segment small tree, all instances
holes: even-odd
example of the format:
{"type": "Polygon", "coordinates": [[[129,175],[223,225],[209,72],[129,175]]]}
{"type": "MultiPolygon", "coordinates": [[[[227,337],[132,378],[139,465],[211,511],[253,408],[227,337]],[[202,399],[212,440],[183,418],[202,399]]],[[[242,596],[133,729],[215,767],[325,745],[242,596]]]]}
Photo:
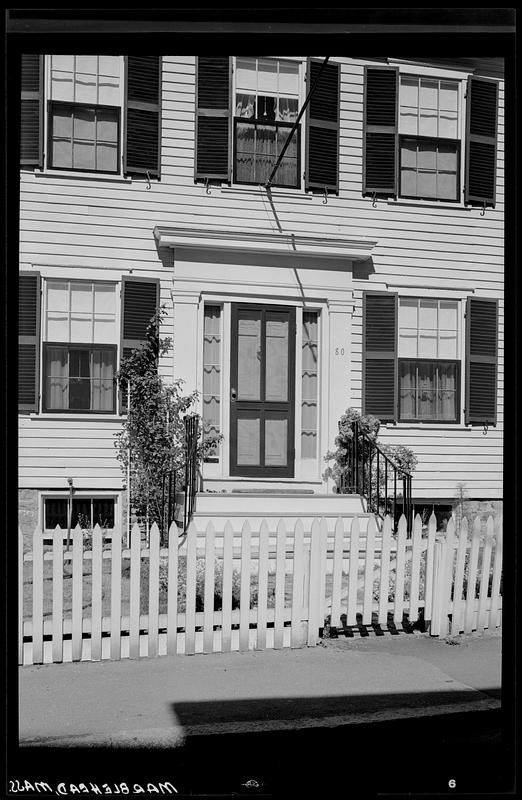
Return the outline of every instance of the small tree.
{"type": "MultiPolygon", "coordinates": [[[[129,391],[130,403],[121,430],[115,435],[117,455],[126,481],[130,456],[130,486],[131,502],[139,516],[148,518],[150,523],[156,522],[162,528],[168,498],[164,491],[164,479],[167,474],[175,472],[177,477],[174,492],[182,486],[186,456],[184,417],[197,399],[197,391],[187,395],[182,394],[182,380],[178,379],[168,384],[158,373],[159,358],[171,349],[172,339],[159,337],[160,323],[167,311],[163,305],[152,318],[147,328],[145,342],[122,359],[118,375],[124,398],[129,391]]],[[[216,437],[206,437],[205,442],[198,445],[198,459],[214,445],[216,437]]]]}

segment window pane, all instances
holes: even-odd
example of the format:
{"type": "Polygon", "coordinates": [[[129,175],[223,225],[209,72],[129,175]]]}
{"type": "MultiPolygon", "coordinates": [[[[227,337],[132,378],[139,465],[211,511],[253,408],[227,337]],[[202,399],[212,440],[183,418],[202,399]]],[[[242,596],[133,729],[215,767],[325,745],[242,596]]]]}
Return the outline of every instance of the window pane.
{"type": "Polygon", "coordinates": [[[458,85],[453,82],[448,82],[440,81],[439,100],[439,104],[440,110],[451,111],[456,113],[458,109],[458,85]]]}
{"type": "Polygon", "coordinates": [[[399,302],[399,326],[402,328],[412,328],[417,329],[418,325],[418,302],[416,298],[401,298],[399,302]]]}
{"type": "Polygon", "coordinates": [[[448,144],[440,142],[437,149],[437,169],[440,171],[452,172],[456,173],[457,169],[457,156],[456,145],[448,144]]]}
{"type": "Polygon", "coordinates": [[[418,149],[418,157],[417,163],[419,170],[435,170],[437,165],[436,145],[433,143],[419,142],[418,149]]]}
{"type": "Polygon", "coordinates": [[[458,343],[456,334],[452,333],[444,333],[439,333],[439,337],[438,358],[445,358],[456,359],[458,356],[458,343]]]}
{"type": "Polygon", "coordinates": [[[438,300],[421,299],[419,305],[419,326],[422,328],[428,328],[437,329],[438,309],[438,300]]]}
{"type": "Polygon", "coordinates": [[[439,304],[439,328],[444,330],[457,331],[458,327],[458,302],[441,300],[439,304]]]}
{"type": "Polygon", "coordinates": [[[299,87],[298,77],[299,75],[299,65],[296,63],[281,61],[279,63],[279,93],[282,95],[298,95],[299,87]]]}
{"type": "Polygon", "coordinates": [[[258,92],[269,91],[275,93],[277,90],[277,62],[273,60],[263,59],[258,59],[258,92]]]}
{"type": "Polygon", "coordinates": [[[436,419],[436,394],[435,365],[424,362],[417,362],[417,381],[418,379],[417,392],[418,405],[417,407],[419,419],[436,419]]]}
{"type": "Polygon", "coordinates": [[[55,70],[53,70],[51,76],[51,96],[53,100],[73,102],[74,98],[74,94],[73,73],[55,70]]]}
{"type": "Polygon", "coordinates": [[[399,398],[400,407],[399,411],[401,419],[416,419],[416,368],[414,362],[400,362],[400,400],[399,398]]]}
{"type": "Polygon", "coordinates": [[[260,465],[260,419],[239,418],[237,421],[237,463],[240,465],[260,465]]]}
{"type": "MultiPolygon", "coordinates": [[[[261,351],[261,322],[260,318],[248,319],[245,313],[245,318],[239,319],[238,330],[238,399],[249,400],[256,400],[260,399],[261,351]]],[[[252,314],[257,316],[257,312],[252,312],[252,314]]]]}
{"type": "Polygon", "coordinates": [[[68,282],[61,282],[49,281],[47,284],[47,306],[48,310],[57,311],[69,311],[69,286],[68,282]]]}
{"type": "Polygon", "coordinates": [[[419,104],[421,108],[435,110],[436,112],[438,105],[438,80],[421,79],[420,84],[420,93],[419,104]]]}
{"type": "Polygon", "coordinates": [[[415,358],[418,354],[417,349],[417,329],[413,330],[409,329],[399,328],[399,355],[402,357],[411,357],[415,358]]]}
{"type": "Polygon", "coordinates": [[[54,410],[68,409],[68,365],[67,350],[63,348],[48,347],[46,353],[46,364],[45,368],[46,380],[46,408],[54,410]]]}
{"type": "Polygon", "coordinates": [[[458,131],[457,126],[457,116],[451,112],[442,112],[439,117],[439,126],[438,135],[441,137],[453,138],[453,139],[457,138],[458,131]]]}
{"type": "Polygon", "coordinates": [[[75,142],[73,154],[73,168],[86,170],[95,171],[95,150],[94,143],[86,144],[75,142]]]}
{"type": "Polygon", "coordinates": [[[76,72],[75,79],[75,102],[82,103],[90,103],[95,104],[98,102],[97,79],[96,75],[82,73],[76,72]]]}
{"type": "Polygon", "coordinates": [[[72,132],[73,128],[72,117],[72,109],[62,107],[55,105],[57,106],[53,106],[52,121],[52,126],[53,138],[59,138],[72,139],[72,132]]]}
{"type": "Polygon", "coordinates": [[[439,173],[437,177],[437,199],[457,200],[457,194],[456,175],[454,175],[443,173],[439,173]]]}
{"type": "Polygon", "coordinates": [[[437,334],[436,330],[424,330],[424,329],[419,332],[418,347],[418,358],[437,358],[437,334]]]}
{"type": "MultiPolygon", "coordinates": [[[[295,98],[280,97],[278,103],[278,108],[276,116],[278,120],[285,122],[295,122],[298,115],[298,100],[295,98]]],[[[294,134],[292,141],[297,142],[297,138],[294,134]]],[[[288,129],[286,129],[286,137],[288,134],[288,129]]],[[[283,132],[285,129],[282,129],[283,132]]]]}
{"type": "Polygon", "coordinates": [[[94,311],[101,314],[115,314],[116,310],[116,286],[102,283],[98,284],[93,284],[94,290],[94,311]]]}
{"type": "Polygon", "coordinates": [[[437,125],[437,112],[429,109],[425,109],[421,107],[419,118],[419,135],[426,136],[436,137],[438,132],[437,125]]]}
{"type": "Polygon", "coordinates": [[[91,283],[77,282],[71,282],[71,310],[73,311],[85,313],[92,313],[93,307],[93,286],[91,283]]]}
{"type": "Polygon", "coordinates": [[[256,117],[264,121],[275,121],[276,117],[277,102],[277,98],[273,96],[257,95],[257,102],[256,117]]]}
{"type": "Polygon", "coordinates": [[[91,141],[95,141],[95,114],[94,109],[79,108],[77,107],[74,112],[73,135],[75,139],[91,141]]]}
{"type": "Polygon", "coordinates": [[[51,55],[51,68],[54,70],[59,70],[73,72],[74,70],[74,55],[51,55]]]}
{"type": "Polygon", "coordinates": [[[88,343],[93,342],[93,320],[92,315],[78,314],[71,314],[71,328],[70,337],[72,342],[77,343],[88,343]]]}
{"type": "Polygon", "coordinates": [[[255,92],[257,88],[256,59],[254,58],[242,58],[238,57],[236,60],[236,88],[244,90],[249,90],[255,92]]]}
{"type": "Polygon", "coordinates": [[[401,148],[401,163],[402,167],[407,168],[416,168],[417,164],[417,146],[416,142],[410,140],[402,143],[401,148]]]}
{"type": "Polygon", "coordinates": [[[255,116],[256,110],[256,98],[254,94],[237,93],[236,98],[236,105],[235,116],[239,117],[250,118],[255,116]]]}
{"type": "Polygon", "coordinates": [[[288,394],[288,319],[269,318],[267,314],[266,327],[266,372],[265,401],[286,402],[288,394]]]}
{"type": "Polygon", "coordinates": [[[101,527],[106,528],[114,528],[114,499],[93,498],[92,504],[93,514],[93,524],[100,524],[101,527]]]}
{"type": "Polygon", "coordinates": [[[57,525],[61,528],[67,528],[68,521],[67,516],[67,510],[68,502],[64,499],[47,499],[44,501],[45,517],[45,529],[54,529],[57,525]]]}
{"type": "Polygon", "coordinates": [[[81,73],[85,73],[96,76],[98,69],[98,57],[95,55],[76,55],[76,71],[81,73]]]}
{"type": "Polygon", "coordinates": [[[417,134],[418,102],[418,78],[401,77],[400,104],[400,129],[402,133],[410,133],[417,134]]]}
{"type": "Polygon", "coordinates": [[[65,169],[68,168],[72,168],[72,145],[71,141],[59,140],[53,140],[52,145],[51,161],[53,167],[65,169]]]}
{"type": "Polygon", "coordinates": [[[238,124],[236,136],[236,180],[240,182],[253,182],[255,175],[255,160],[254,156],[255,148],[255,127],[252,125],[246,125],[238,124]]]}
{"type": "Polygon", "coordinates": [[[417,175],[415,171],[402,169],[401,172],[401,181],[400,194],[404,196],[411,197],[417,197],[417,175]]]}
{"type": "Polygon", "coordinates": [[[102,144],[96,146],[96,169],[100,171],[116,172],[118,168],[117,160],[118,152],[116,145],[108,145],[102,144]]]}
{"type": "Polygon", "coordinates": [[[97,343],[115,343],[117,340],[116,321],[111,317],[94,315],[94,324],[93,341],[97,343]]]}
{"type": "Polygon", "coordinates": [[[47,320],[47,337],[48,341],[56,341],[69,342],[69,316],[64,314],[60,314],[56,312],[49,312],[47,320]]]}
{"type": "Polygon", "coordinates": [[[111,76],[119,80],[121,72],[121,60],[119,56],[101,55],[99,57],[99,74],[107,76],[111,76]]]}
{"type": "Polygon", "coordinates": [[[106,109],[98,109],[96,116],[96,138],[98,142],[111,143],[117,143],[118,139],[118,128],[117,115],[114,110],[106,109]]]}
{"type": "Polygon", "coordinates": [[[417,196],[423,198],[436,198],[436,174],[434,173],[419,172],[417,178],[417,196]]]}

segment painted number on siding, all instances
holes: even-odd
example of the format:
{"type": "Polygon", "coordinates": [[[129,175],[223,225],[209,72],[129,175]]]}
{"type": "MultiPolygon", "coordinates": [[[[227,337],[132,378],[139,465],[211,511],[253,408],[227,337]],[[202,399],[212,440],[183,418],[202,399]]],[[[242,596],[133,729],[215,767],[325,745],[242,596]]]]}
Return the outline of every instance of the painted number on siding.
{"type": "Polygon", "coordinates": [[[335,350],[335,355],[338,356],[344,356],[345,352],[345,351],[344,347],[336,347],[335,350]]]}

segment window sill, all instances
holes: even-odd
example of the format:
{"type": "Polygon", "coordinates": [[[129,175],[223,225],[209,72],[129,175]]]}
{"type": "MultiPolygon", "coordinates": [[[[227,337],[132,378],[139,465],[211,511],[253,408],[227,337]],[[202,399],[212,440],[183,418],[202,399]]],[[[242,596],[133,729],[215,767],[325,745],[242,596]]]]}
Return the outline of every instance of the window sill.
{"type": "MultiPolygon", "coordinates": [[[[385,200],[386,204],[390,206],[422,207],[432,209],[459,210],[468,212],[473,210],[473,206],[467,206],[460,202],[441,202],[424,200],[406,199],[401,199],[394,200],[385,200]]],[[[377,197],[376,201],[378,204],[379,200],[377,197]]]]}
{"type": "Polygon", "coordinates": [[[114,413],[112,414],[81,412],[58,412],[54,413],[45,411],[40,413],[36,412],[25,412],[21,411],[18,416],[26,416],[31,419],[37,420],[76,421],[87,421],[98,422],[102,421],[119,422],[123,421],[126,417],[126,415],[114,413]]]}
{"type": "Polygon", "coordinates": [[[438,422],[421,421],[417,422],[408,422],[386,423],[381,423],[381,429],[392,430],[398,429],[403,430],[438,430],[455,431],[453,430],[466,431],[471,430],[472,426],[459,422],[438,422]]]}
{"type": "MultiPolygon", "coordinates": [[[[268,198],[268,192],[265,186],[261,184],[243,185],[223,185],[219,187],[221,194],[227,194],[250,195],[261,190],[264,196],[268,198]]],[[[287,189],[280,187],[270,187],[270,195],[275,198],[281,198],[302,199],[313,200],[314,193],[304,191],[304,189],[287,189]]]]}
{"type": "Polygon", "coordinates": [[[125,177],[121,175],[111,175],[103,173],[85,173],[73,171],[61,170],[41,170],[35,169],[33,170],[22,170],[22,171],[31,173],[40,178],[45,177],[68,179],[75,179],[91,181],[101,181],[113,183],[128,184],[132,184],[133,180],[131,177],[125,177]]]}

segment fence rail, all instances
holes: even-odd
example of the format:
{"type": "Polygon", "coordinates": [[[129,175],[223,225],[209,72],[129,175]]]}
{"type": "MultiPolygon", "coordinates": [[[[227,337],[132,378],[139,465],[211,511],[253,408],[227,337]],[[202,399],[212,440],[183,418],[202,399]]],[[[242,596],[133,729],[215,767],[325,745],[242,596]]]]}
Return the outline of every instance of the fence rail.
{"type": "Polygon", "coordinates": [[[452,518],[444,535],[437,534],[434,514],[424,530],[419,515],[415,518],[411,539],[407,535],[407,519],[402,515],[395,535],[391,516],[386,516],[380,530],[372,518],[362,533],[358,518],[338,520],[330,533],[323,517],[305,529],[301,519],[289,530],[281,519],[276,526],[265,519],[255,531],[246,522],[239,530],[230,519],[219,533],[210,522],[203,532],[191,522],[186,536],[173,524],[169,530],[168,547],[161,547],[159,526],[152,525],[147,546],[142,544],[138,526],[133,527],[129,549],[122,547],[121,535],[115,532],[108,542],[97,525],[87,543],[79,526],[72,533],[72,550],[64,550],[65,533],[57,527],[51,547],[44,547],[42,530],[34,531],[32,552],[23,553],[23,538],[19,533],[19,664],[27,664],[271,648],[314,646],[321,635],[334,636],[364,626],[406,628],[423,619],[434,636],[496,628],[501,624],[502,590],[502,520],[475,521],[469,530],[465,519],[457,532],[452,518]]]}

